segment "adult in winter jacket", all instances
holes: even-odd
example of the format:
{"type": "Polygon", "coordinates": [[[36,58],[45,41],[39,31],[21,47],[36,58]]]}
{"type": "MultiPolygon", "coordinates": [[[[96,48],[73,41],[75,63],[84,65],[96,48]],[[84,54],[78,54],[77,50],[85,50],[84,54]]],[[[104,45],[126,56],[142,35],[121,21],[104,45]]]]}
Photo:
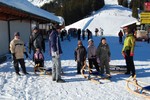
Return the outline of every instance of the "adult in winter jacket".
{"type": "Polygon", "coordinates": [[[38,27],[34,27],[32,33],[30,34],[29,41],[29,52],[30,54],[32,49],[33,51],[33,55],[36,51],[36,48],[39,48],[41,52],[43,50],[44,53],[45,51],[45,44],[44,39],[42,33],[39,32],[39,28],[38,27]]]}
{"type": "MultiPolygon", "coordinates": [[[[99,67],[97,62],[96,51],[96,47],[94,45],[94,41],[91,39],[89,39],[88,42],[89,44],[87,50],[88,54],[89,68],[92,69],[93,65],[94,65],[98,73],[100,73],[99,67]]],[[[92,71],[92,70],[91,69],[91,71],[92,71]]]]}
{"type": "Polygon", "coordinates": [[[101,41],[97,49],[97,57],[100,61],[101,74],[103,75],[104,73],[104,66],[106,68],[106,72],[107,76],[111,77],[109,76],[111,76],[110,73],[110,68],[109,64],[110,58],[111,53],[110,52],[109,46],[106,42],[106,38],[103,37],[101,40],[101,41]]]}
{"type": "Polygon", "coordinates": [[[92,32],[88,29],[86,29],[87,35],[87,40],[88,40],[92,38],[92,32]]]}
{"type": "Polygon", "coordinates": [[[150,26],[148,29],[147,37],[148,37],[147,41],[149,44],[150,40],[150,26]]]}
{"type": "Polygon", "coordinates": [[[24,59],[24,54],[25,54],[27,59],[28,55],[26,51],[24,46],[24,42],[20,39],[20,35],[19,32],[17,32],[14,34],[14,38],[10,43],[10,51],[13,57],[13,62],[16,74],[19,75],[20,75],[19,70],[19,63],[20,63],[22,70],[22,71],[24,74],[28,74],[26,71],[24,59]]]}
{"type": "Polygon", "coordinates": [[[86,59],[86,55],[87,53],[85,47],[83,45],[81,40],[78,40],[78,44],[76,49],[75,50],[74,54],[75,58],[75,60],[77,63],[77,74],[81,74],[81,68],[82,68],[84,64],[86,59]]]}
{"type": "Polygon", "coordinates": [[[81,40],[81,29],[79,29],[77,30],[78,40],[81,40]]]}
{"type": "Polygon", "coordinates": [[[127,71],[125,74],[130,74],[130,72],[132,72],[132,76],[136,75],[135,74],[135,68],[133,59],[134,53],[135,39],[135,38],[132,33],[128,27],[126,27],[124,28],[126,35],[126,37],[124,41],[124,45],[122,49],[122,54],[126,61],[127,71]]]}
{"type": "Polygon", "coordinates": [[[122,44],[122,40],[123,34],[121,30],[120,31],[118,34],[119,38],[119,43],[122,44]]]}
{"type": "Polygon", "coordinates": [[[95,36],[98,36],[99,31],[98,28],[95,28],[95,36]]]}
{"type": "Polygon", "coordinates": [[[60,33],[60,29],[58,25],[57,26],[53,26],[53,29],[49,36],[49,50],[50,54],[52,57],[52,65],[53,63],[52,70],[52,80],[58,82],[59,83],[61,83],[66,82],[62,79],[61,78],[61,65],[60,56],[62,53],[61,44],[60,43],[60,39],[58,35],[60,33]]]}

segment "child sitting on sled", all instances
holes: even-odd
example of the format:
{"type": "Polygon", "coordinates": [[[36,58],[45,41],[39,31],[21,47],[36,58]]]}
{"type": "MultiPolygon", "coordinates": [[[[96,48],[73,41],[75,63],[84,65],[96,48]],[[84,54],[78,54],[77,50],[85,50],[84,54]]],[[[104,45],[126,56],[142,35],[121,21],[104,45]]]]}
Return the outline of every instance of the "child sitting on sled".
{"type": "Polygon", "coordinates": [[[34,58],[35,67],[34,68],[34,72],[36,75],[36,71],[39,71],[39,68],[44,67],[44,57],[42,53],[39,48],[36,48],[36,51],[33,58],[34,58]]]}
{"type": "Polygon", "coordinates": [[[42,52],[41,52],[39,48],[36,48],[36,51],[34,55],[34,63],[35,61],[34,71],[35,75],[37,71],[42,72],[41,76],[43,74],[47,75],[51,75],[52,69],[50,68],[44,68],[44,56],[42,52]]]}

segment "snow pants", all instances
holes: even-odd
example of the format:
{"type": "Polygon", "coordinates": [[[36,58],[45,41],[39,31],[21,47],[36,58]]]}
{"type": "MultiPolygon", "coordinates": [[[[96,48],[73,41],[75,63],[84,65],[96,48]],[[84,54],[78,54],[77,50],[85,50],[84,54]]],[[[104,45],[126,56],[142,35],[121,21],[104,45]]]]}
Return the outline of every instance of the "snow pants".
{"type": "Polygon", "coordinates": [[[34,61],[36,66],[36,64],[39,64],[39,67],[44,67],[44,60],[36,60],[34,61]]]}
{"type": "Polygon", "coordinates": [[[19,71],[19,63],[20,63],[22,70],[23,73],[26,73],[26,71],[24,59],[15,59],[13,63],[14,63],[14,66],[16,73],[19,73],[20,69],[19,71]]]}
{"type": "Polygon", "coordinates": [[[109,60],[105,58],[106,59],[100,59],[100,66],[101,64],[100,68],[101,70],[101,74],[104,74],[104,67],[106,70],[106,74],[110,74],[110,71],[109,60]]]}
{"type": "Polygon", "coordinates": [[[57,80],[61,79],[61,63],[60,58],[54,57],[52,57],[52,78],[53,80],[57,80]]]}
{"type": "Polygon", "coordinates": [[[100,71],[96,58],[91,58],[93,59],[88,59],[89,63],[89,68],[92,69],[93,65],[94,65],[97,71],[97,72],[101,72],[100,71]]]}
{"type": "Polygon", "coordinates": [[[80,74],[81,72],[81,70],[84,65],[84,61],[77,61],[77,73],[80,74]]]}
{"type": "Polygon", "coordinates": [[[122,44],[122,36],[119,36],[119,43],[122,44]]]}
{"type": "Polygon", "coordinates": [[[125,51],[126,55],[126,59],[125,57],[127,68],[127,73],[128,73],[132,72],[132,76],[136,75],[135,74],[135,66],[134,65],[133,56],[130,56],[130,50],[126,50],[128,51],[125,51]]]}

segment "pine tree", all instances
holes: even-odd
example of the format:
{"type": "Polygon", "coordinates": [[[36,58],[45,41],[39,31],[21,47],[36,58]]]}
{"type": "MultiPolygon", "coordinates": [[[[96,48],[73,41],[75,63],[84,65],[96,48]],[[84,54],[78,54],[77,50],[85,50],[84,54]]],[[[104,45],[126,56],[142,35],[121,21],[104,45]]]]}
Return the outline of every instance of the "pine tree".
{"type": "Polygon", "coordinates": [[[128,0],[123,0],[122,5],[122,6],[127,7],[128,7],[128,0]]]}
{"type": "Polygon", "coordinates": [[[118,0],[118,5],[122,5],[123,4],[123,0],[118,0]]]}
{"type": "Polygon", "coordinates": [[[57,15],[62,16],[65,20],[66,25],[73,23],[81,19],[82,19],[90,14],[92,14],[90,13],[94,10],[95,11],[103,7],[104,5],[104,0],[53,0],[53,2],[51,2],[42,6],[42,9],[44,9],[50,12],[54,12],[57,15]]]}
{"type": "Polygon", "coordinates": [[[134,18],[138,18],[138,8],[137,10],[138,6],[138,1],[136,0],[132,0],[133,2],[132,11],[132,15],[134,18]]]}

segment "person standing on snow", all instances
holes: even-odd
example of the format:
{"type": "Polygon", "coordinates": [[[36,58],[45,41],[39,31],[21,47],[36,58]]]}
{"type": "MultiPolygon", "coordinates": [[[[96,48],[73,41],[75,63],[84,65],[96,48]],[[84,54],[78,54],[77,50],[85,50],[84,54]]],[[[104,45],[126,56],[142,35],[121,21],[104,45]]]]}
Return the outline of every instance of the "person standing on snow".
{"type": "Polygon", "coordinates": [[[53,63],[52,70],[52,80],[58,82],[59,83],[63,83],[66,81],[62,79],[61,78],[61,63],[60,56],[62,53],[62,51],[60,41],[59,35],[60,31],[60,27],[58,25],[55,25],[54,27],[53,25],[53,29],[49,36],[49,46],[50,50],[49,48],[50,55],[52,56],[52,65],[53,63]]]}
{"type": "Polygon", "coordinates": [[[92,38],[92,32],[88,29],[86,29],[87,35],[87,40],[88,40],[92,38]]]}
{"type": "Polygon", "coordinates": [[[102,37],[103,35],[103,31],[104,31],[100,26],[100,33],[102,37]]]}
{"type": "Polygon", "coordinates": [[[36,51],[36,48],[39,48],[41,52],[43,50],[44,53],[45,51],[45,44],[44,39],[42,33],[39,32],[39,28],[38,27],[34,27],[32,33],[30,34],[29,41],[29,52],[31,55],[31,48],[33,51],[33,55],[36,51]]]}
{"type": "Polygon", "coordinates": [[[147,41],[149,44],[150,40],[150,27],[148,28],[147,37],[148,38],[147,41]]]}
{"type": "Polygon", "coordinates": [[[122,44],[122,40],[123,34],[121,30],[120,31],[118,34],[119,38],[119,43],[122,44]]]}
{"type": "Polygon", "coordinates": [[[134,77],[135,73],[135,68],[133,59],[134,53],[135,39],[136,38],[132,35],[134,34],[132,33],[130,28],[129,27],[125,27],[124,29],[126,36],[125,40],[124,41],[124,45],[122,49],[122,54],[126,61],[127,71],[125,74],[130,74],[131,71],[132,73],[132,77],[134,77]]]}
{"type": "Polygon", "coordinates": [[[93,66],[94,65],[98,73],[100,73],[100,70],[97,62],[96,51],[96,47],[94,45],[94,41],[91,39],[89,39],[88,42],[89,44],[87,50],[88,54],[88,58],[90,71],[93,71],[91,70],[93,66]]]}
{"type": "Polygon", "coordinates": [[[78,40],[81,40],[81,29],[79,29],[77,30],[78,40]]]}
{"type": "Polygon", "coordinates": [[[20,75],[19,70],[19,63],[20,63],[22,70],[22,71],[24,74],[28,74],[26,71],[24,59],[24,55],[25,53],[27,59],[28,57],[28,55],[26,51],[24,46],[24,42],[20,39],[20,33],[19,32],[15,32],[14,37],[14,38],[10,43],[10,51],[13,57],[13,62],[16,74],[19,75],[20,75]]]}
{"type": "Polygon", "coordinates": [[[99,31],[98,28],[95,28],[95,36],[98,36],[99,31]]]}
{"type": "Polygon", "coordinates": [[[82,30],[82,40],[85,40],[85,30],[82,30]]]}
{"type": "Polygon", "coordinates": [[[103,37],[101,40],[101,41],[97,49],[96,55],[97,57],[100,61],[101,73],[103,77],[104,71],[104,66],[106,70],[106,73],[107,77],[111,78],[110,71],[110,65],[109,67],[110,57],[111,53],[110,52],[109,46],[106,42],[106,38],[103,37]]]}
{"type": "Polygon", "coordinates": [[[75,60],[77,63],[77,74],[81,74],[81,70],[86,60],[86,55],[87,53],[85,47],[83,45],[81,40],[78,40],[78,44],[77,48],[76,48],[74,53],[75,59],[75,60]]]}

